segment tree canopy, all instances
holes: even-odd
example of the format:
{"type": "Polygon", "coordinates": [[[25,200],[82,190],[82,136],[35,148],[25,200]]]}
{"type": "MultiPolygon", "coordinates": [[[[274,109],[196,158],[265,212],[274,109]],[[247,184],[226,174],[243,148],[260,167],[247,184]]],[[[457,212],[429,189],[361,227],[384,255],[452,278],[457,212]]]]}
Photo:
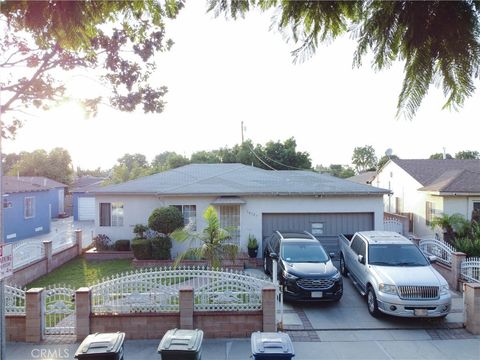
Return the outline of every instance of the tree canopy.
{"type": "Polygon", "coordinates": [[[138,1],[13,1],[1,2],[0,17],[3,32],[0,36],[0,63],[2,95],[0,106],[4,124],[2,136],[12,136],[21,124],[24,117],[18,116],[31,107],[47,109],[57,102],[69,96],[65,74],[80,70],[87,71],[102,85],[102,92],[89,94],[87,98],[79,99],[89,114],[95,114],[99,104],[104,103],[119,110],[130,112],[142,106],[144,112],[160,113],[164,107],[163,98],[167,91],[165,86],[152,87],[149,80],[156,67],[153,60],[155,53],[168,50],[173,42],[164,37],[165,28],[163,19],[167,17],[174,18],[183,4],[183,0],[165,0],[162,4],[154,0],[138,1]]]}
{"type": "Polygon", "coordinates": [[[362,147],[355,147],[352,157],[352,164],[354,165],[357,172],[358,173],[372,169],[375,170],[377,165],[377,159],[374,148],[370,145],[366,145],[362,147]]]}
{"type": "Polygon", "coordinates": [[[480,154],[478,151],[466,150],[464,151],[460,151],[455,154],[455,159],[478,159],[480,158],[480,154]]]}
{"type": "Polygon", "coordinates": [[[475,91],[474,81],[480,76],[480,1],[469,0],[457,1],[300,1],[278,0],[247,0],[243,1],[209,0],[209,10],[214,12],[217,16],[221,14],[236,19],[252,9],[269,10],[276,9],[272,25],[278,29],[299,47],[293,51],[294,60],[303,60],[313,55],[320,44],[331,41],[343,34],[347,33],[357,41],[357,48],[353,58],[353,66],[360,66],[367,53],[373,53],[372,67],[377,70],[388,69],[393,62],[400,61],[404,63],[404,77],[397,105],[397,114],[410,118],[414,116],[432,84],[439,84],[446,99],[444,108],[457,108],[463,105],[466,98],[470,97],[475,91]]]}

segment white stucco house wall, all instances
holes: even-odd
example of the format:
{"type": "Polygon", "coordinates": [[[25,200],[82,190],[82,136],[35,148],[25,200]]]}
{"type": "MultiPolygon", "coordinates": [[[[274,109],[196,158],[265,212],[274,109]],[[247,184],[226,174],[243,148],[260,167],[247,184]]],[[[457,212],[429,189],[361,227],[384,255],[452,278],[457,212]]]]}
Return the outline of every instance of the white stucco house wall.
{"type": "Polygon", "coordinates": [[[384,208],[386,212],[402,214],[410,214],[413,234],[419,237],[430,237],[434,236],[441,237],[441,229],[431,229],[429,222],[437,215],[458,213],[470,220],[473,208],[480,209],[480,160],[461,160],[451,159],[441,160],[419,159],[409,160],[391,159],[379,170],[371,183],[374,186],[390,190],[392,194],[384,196],[384,208]]]}
{"type": "MultiPolygon", "coordinates": [[[[255,235],[262,247],[262,240],[276,230],[305,231],[313,232],[324,244],[328,250],[335,251],[337,247],[337,235],[342,232],[351,233],[362,230],[383,229],[383,197],[387,190],[378,188],[308,171],[269,171],[240,164],[192,164],[120,184],[103,187],[95,191],[96,207],[95,228],[96,234],[107,234],[112,240],[132,239],[134,224],[146,224],[149,216],[155,208],[167,206],[178,206],[184,214],[185,223],[192,221],[196,224],[197,231],[201,231],[205,225],[202,215],[208,206],[213,205],[219,214],[222,226],[237,227],[233,240],[245,251],[249,234],[255,235]]],[[[184,249],[185,245],[174,244],[172,251],[173,256],[184,249]]]]}

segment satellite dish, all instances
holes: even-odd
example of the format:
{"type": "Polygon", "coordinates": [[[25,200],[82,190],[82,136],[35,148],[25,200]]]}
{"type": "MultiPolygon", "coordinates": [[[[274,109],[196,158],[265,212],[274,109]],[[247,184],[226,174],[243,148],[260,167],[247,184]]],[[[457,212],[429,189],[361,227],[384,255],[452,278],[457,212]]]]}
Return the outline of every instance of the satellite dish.
{"type": "Polygon", "coordinates": [[[390,148],[389,148],[385,151],[385,155],[390,158],[390,157],[393,153],[393,150],[390,148]]]}

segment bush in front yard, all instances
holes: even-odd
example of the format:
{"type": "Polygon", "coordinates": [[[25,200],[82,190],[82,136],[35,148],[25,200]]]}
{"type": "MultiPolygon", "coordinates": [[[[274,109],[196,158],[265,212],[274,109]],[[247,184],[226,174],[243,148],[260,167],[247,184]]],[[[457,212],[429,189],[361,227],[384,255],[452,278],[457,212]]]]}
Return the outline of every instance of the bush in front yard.
{"type": "Polygon", "coordinates": [[[115,243],[114,247],[116,251],[129,251],[130,249],[130,240],[117,240],[115,243]]]}
{"type": "Polygon", "coordinates": [[[110,250],[112,247],[112,242],[108,236],[104,234],[99,234],[93,238],[93,242],[95,247],[97,251],[101,251],[110,250]]]}
{"type": "Polygon", "coordinates": [[[184,222],[182,212],[178,208],[171,206],[167,207],[154,209],[148,220],[148,226],[153,230],[160,233],[167,235],[171,234],[173,231],[184,227],[184,222]]]}
{"type": "Polygon", "coordinates": [[[160,236],[156,237],[151,240],[152,254],[152,258],[158,260],[167,260],[171,259],[171,253],[170,251],[172,247],[172,242],[170,238],[166,236],[160,236]]]}
{"type": "Polygon", "coordinates": [[[152,248],[151,243],[149,240],[143,239],[134,239],[133,241],[132,239],[131,247],[133,252],[136,259],[140,260],[144,260],[151,259],[152,257],[152,248]]]}

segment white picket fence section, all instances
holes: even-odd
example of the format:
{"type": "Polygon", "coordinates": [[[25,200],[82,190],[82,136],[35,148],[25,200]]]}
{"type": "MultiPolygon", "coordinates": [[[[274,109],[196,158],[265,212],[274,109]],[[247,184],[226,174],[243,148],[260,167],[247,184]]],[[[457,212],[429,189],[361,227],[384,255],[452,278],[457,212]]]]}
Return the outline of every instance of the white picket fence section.
{"type": "Polygon", "coordinates": [[[396,232],[403,235],[404,231],[404,227],[402,222],[396,219],[390,218],[384,220],[384,230],[387,231],[391,231],[396,232]]]}
{"type": "Polygon", "coordinates": [[[5,290],[4,294],[5,298],[5,313],[8,315],[25,315],[26,310],[25,309],[25,303],[26,299],[25,290],[9,285],[5,285],[5,290]]]}
{"type": "Polygon", "coordinates": [[[236,272],[217,269],[208,269],[200,267],[184,268],[170,268],[142,269],[117,275],[107,279],[91,287],[92,295],[92,313],[99,313],[175,312],[179,312],[179,289],[187,285],[194,289],[194,311],[246,311],[262,309],[262,288],[273,284],[269,279],[256,277],[242,272],[236,272]]]}
{"type": "Polygon", "coordinates": [[[468,258],[464,261],[461,264],[461,270],[462,278],[468,282],[476,282],[480,283],[480,258],[478,257],[474,257],[472,258],[468,258]]]}
{"type": "Polygon", "coordinates": [[[13,243],[13,247],[12,251],[13,255],[13,268],[16,269],[41,259],[45,257],[45,251],[43,243],[41,241],[30,239],[27,240],[19,241],[13,243]]]}
{"type": "Polygon", "coordinates": [[[52,250],[53,254],[57,253],[70,247],[74,245],[76,240],[75,237],[75,233],[73,228],[70,228],[70,229],[54,234],[51,239],[52,241],[52,250]]]}
{"type": "Polygon", "coordinates": [[[438,261],[446,265],[451,266],[452,262],[452,252],[455,252],[456,250],[454,247],[442,241],[435,239],[421,239],[419,245],[420,249],[428,256],[436,256],[438,261]]]}

